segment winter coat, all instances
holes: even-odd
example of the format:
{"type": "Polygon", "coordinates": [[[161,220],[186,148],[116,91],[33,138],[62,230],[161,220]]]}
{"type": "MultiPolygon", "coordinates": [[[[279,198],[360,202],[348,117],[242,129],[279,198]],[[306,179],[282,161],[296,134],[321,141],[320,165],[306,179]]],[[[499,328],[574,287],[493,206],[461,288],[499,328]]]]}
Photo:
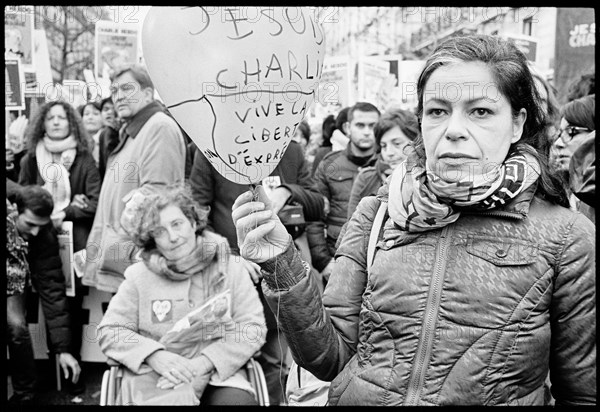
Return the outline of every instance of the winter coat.
{"type": "Polygon", "coordinates": [[[333,151],[327,154],[320,163],[314,177],[316,187],[319,192],[329,200],[329,212],[323,222],[313,222],[308,225],[307,232],[313,265],[318,271],[322,271],[332,259],[335,253],[335,244],[342,227],[347,220],[348,204],[353,183],[361,168],[371,166],[375,163],[377,155],[375,154],[368,158],[353,156],[349,143],[343,151],[333,151]],[[324,235],[326,227],[326,238],[324,235]]]}
{"type": "MultiPolygon", "coordinates": [[[[76,252],[86,247],[86,243],[89,235],[97,208],[100,191],[101,183],[99,172],[92,155],[87,150],[78,150],[74,161],[69,171],[69,180],[71,187],[71,202],[76,194],[85,194],[89,200],[88,207],[84,209],[76,207],[71,204],[64,209],[65,215],[64,221],[73,221],[73,251],[76,252]]],[[[36,157],[28,153],[22,158],[19,180],[19,185],[44,185],[44,181],[37,166],[36,157]]]]}
{"type": "MultiPolygon", "coordinates": [[[[265,342],[266,330],[263,309],[250,277],[239,257],[228,255],[216,259],[201,272],[186,280],[174,281],[149,269],[143,261],[129,267],[125,272],[125,280],[120,286],[117,293],[111,300],[98,329],[99,343],[104,354],[122,364],[136,374],[148,373],[151,369],[144,361],[150,354],[166,347],[158,341],[184,316],[203,305],[212,297],[229,289],[231,293],[230,304],[225,312],[215,310],[216,319],[203,318],[204,326],[196,350],[210,359],[215,366],[218,380],[225,381],[238,374],[240,370],[265,342]],[[218,269],[224,266],[227,270],[222,272],[218,269]],[[224,265],[219,263],[226,258],[224,265]]],[[[216,246],[223,250],[228,247],[216,246]]]]}
{"type": "Polygon", "coordinates": [[[137,251],[121,227],[120,219],[126,203],[134,191],[142,189],[151,193],[170,184],[184,183],[185,145],[179,127],[172,118],[165,114],[157,103],[153,102],[138,112],[130,122],[123,126],[124,136],[108,158],[106,169],[98,202],[98,208],[87,243],[87,260],[82,283],[86,286],[93,286],[100,290],[115,293],[123,279],[124,268],[134,261],[133,257],[137,251]]]}
{"type": "Polygon", "coordinates": [[[557,405],[596,404],[595,226],[583,215],[552,204],[526,191],[504,208],[470,214],[464,211],[457,221],[441,229],[414,234],[401,231],[387,218],[379,239],[370,273],[366,271],[367,246],[372,223],[380,203],[374,196],[360,202],[337,252],[335,267],[321,301],[316,283],[295,265],[286,272],[298,274],[287,278],[278,273],[278,291],[271,273],[265,273],[264,291],[271,308],[278,304],[280,325],[285,333],[295,360],[319,379],[332,381],[329,396],[330,405],[438,405],[461,404],[506,405],[538,405],[544,402],[544,382],[550,369],[553,395],[557,405]]]}
{"type": "MultiPolygon", "coordinates": [[[[379,154],[374,166],[370,166],[361,168],[353,184],[348,204],[348,209],[347,218],[350,219],[361,199],[368,196],[375,196],[387,177],[391,172],[390,166],[382,160],[381,156],[379,154]]],[[[339,236],[343,236],[341,232],[339,236]]]]}

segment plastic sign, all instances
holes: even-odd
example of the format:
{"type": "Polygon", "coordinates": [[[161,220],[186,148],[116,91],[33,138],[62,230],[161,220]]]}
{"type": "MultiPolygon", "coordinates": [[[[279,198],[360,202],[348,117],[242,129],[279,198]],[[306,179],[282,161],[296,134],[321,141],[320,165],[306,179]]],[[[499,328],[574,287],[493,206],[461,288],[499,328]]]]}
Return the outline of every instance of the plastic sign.
{"type": "Polygon", "coordinates": [[[325,50],[324,32],[312,7],[153,7],[147,14],[142,30],[142,48],[147,67],[154,84],[170,112],[219,173],[232,182],[243,184],[257,183],[271,174],[281,159],[298,126],[314,100],[317,92],[325,50]]]}

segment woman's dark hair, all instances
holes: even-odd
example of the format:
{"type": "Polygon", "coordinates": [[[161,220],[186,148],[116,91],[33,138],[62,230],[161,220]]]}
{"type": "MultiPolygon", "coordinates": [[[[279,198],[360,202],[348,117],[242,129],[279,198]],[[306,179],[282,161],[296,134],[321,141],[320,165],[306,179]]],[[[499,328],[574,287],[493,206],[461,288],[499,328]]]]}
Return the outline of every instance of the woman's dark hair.
{"type": "Polygon", "coordinates": [[[306,120],[302,120],[299,124],[298,127],[303,137],[306,141],[308,143],[310,139],[311,131],[310,126],[306,120]]]}
{"type": "Polygon", "coordinates": [[[557,91],[548,81],[541,76],[535,73],[532,73],[533,78],[541,83],[545,90],[547,95],[547,106],[548,108],[545,119],[545,124],[548,126],[553,126],[557,127],[560,120],[560,105],[556,97],[557,91]]]}
{"type": "Polygon", "coordinates": [[[341,109],[336,118],[335,123],[335,129],[339,130],[343,133],[345,134],[343,127],[343,126],[348,120],[348,112],[350,111],[351,107],[346,107],[342,109],[341,109]]]}
{"type": "Polygon", "coordinates": [[[332,146],[331,139],[332,134],[335,129],[335,116],[331,114],[323,119],[322,128],[322,138],[323,140],[321,146],[326,147],[332,146]]]}
{"type": "Polygon", "coordinates": [[[28,209],[37,216],[43,218],[50,217],[53,211],[54,203],[51,194],[45,189],[38,185],[27,185],[22,187],[15,193],[15,201],[19,214],[28,209]]]}
{"type": "Polygon", "coordinates": [[[100,102],[98,101],[90,101],[83,104],[80,107],[79,105],[78,111],[81,117],[83,117],[84,111],[86,107],[91,105],[92,106],[97,110],[100,112],[102,111],[102,107],[100,102]]]}
{"type": "Polygon", "coordinates": [[[110,104],[114,104],[111,97],[107,97],[107,98],[102,99],[100,103],[100,110],[102,111],[103,108],[105,104],[110,103],[110,104]]]}
{"type": "MultiPolygon", "coordinates": [[[[541,100],[525,56],[513,43],[496,36],[480,35],[450,38],[439,45],[427,60],[417,82],[417,95],[418,99],[417,114],[422,119],[424,91],[428,80],[434,71],[443,66],[467,62],[482,62],[486,64],[494,79],[498,90],[510,103],[513,115],[517,116],[521,109],[525,109],[527,114],[521,139],[510,147],[509,156],[519,147],[537,159],[540,164],[541,174],[538,182],[537,193],[549,201],[567,207],[569,205],[567,193],[559,178],[549,169],[545,134],[546,130],[544,113],[541,107],[541,100]],[[527,145],[535,149],[530,150],[527,145]]],[[[415,142],[415,162],[424,166],[425,160],[425,152],[421,135],[415,142]]]]}
{"type": "Polygon", "coordinates": [[[591,130],[595,130],[595,95],[588,95],[567,103],[561,109],[561,115],[571,126],[584,127],[591,130]]]}
{"type": "Polygon", "coordinates": [[[208,215],[210,210],[202,207],[193,199],[190,188],[186,185],[177,184],[172,185],[157,193],[146,197],[138,208],[130,225],[131,229],[128,231],[131,236],[134,243],[147,251],[157,247],[152,233],[160,221],[160,212],[169,205],[173,205],[179,207],[188,220],[196,223],[196,235],[200,235],[207,226],[208,215]]]}
{"type": "Polygon", "coordinates": [[[68,102],[60,101],[52,101],[42,105],[31,122],[26,132],[26,140],[28,143],[28,153],[34,157],[38,142],[43,138],[46,132],[44,125],[46,115],[54,106],[59,105],[63,107],[67,115],[67,119],[69,124],[69,133],[74,136],[77,143],[77,151],[81,153],[88,150],[88,134],[83,125],[81,116],[68,102]]]}
{"type": "Polygon", "coordinates": [[[404,135],[413,141],[417,138],[420,132],[418,120],[416,115],[409,111],[401,109],[395,109],[384,113],[374,127],[373,132],[377,145],[380,145],[381,139],[383,135],[394,127],[398,126],[404,135]]]}

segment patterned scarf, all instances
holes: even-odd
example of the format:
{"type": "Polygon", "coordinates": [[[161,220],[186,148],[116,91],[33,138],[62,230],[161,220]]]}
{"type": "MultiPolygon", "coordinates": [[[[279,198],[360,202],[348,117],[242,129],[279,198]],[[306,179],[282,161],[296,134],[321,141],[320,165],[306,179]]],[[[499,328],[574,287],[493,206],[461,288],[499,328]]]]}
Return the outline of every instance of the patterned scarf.
{"type": "Polygon", "coordinates": [[[202,271],[214,261],[218,262],[220,272],[225,274],[230,251],[227,243],[222,237],[205,229],[202,234],[196,238],[196,246],[190,255],[174,261],[168,260],[156,249],[141,252],[140,256],[150,270],[154,272],[162,275],[174,281],[183,281],[202,271]]]}
{"type": "Polygon", "coordinates": [[[389,182],[389,202],[388,209],[391,218],[401,229],[410,232],[422,232],[443,227],[457,220],[460,215],[460,208],[483,210],[491,209],[505,204],[536,182],[540,172],[540,165],[534,157],[523,150],[524,145],[519,145],[512,154],[498,167],[485,174],[472,176],[457,182],[449,182],[433,172],[405,161],[393,172],[389,182]]]}
{"type": "Polygon", "coordinates": [[[39,172],[45,183],[43,186],[52,196],[54,203],[53,215],[61,211],[69,205],[71,201],[71,190],[69,176],[69,171],[75,159],[76,155],[77,142],[74,137],[71,135],[61,140],[52,140],[46,134],[41,141],[39,141],[36,147],[36,159],[39,172]]]}

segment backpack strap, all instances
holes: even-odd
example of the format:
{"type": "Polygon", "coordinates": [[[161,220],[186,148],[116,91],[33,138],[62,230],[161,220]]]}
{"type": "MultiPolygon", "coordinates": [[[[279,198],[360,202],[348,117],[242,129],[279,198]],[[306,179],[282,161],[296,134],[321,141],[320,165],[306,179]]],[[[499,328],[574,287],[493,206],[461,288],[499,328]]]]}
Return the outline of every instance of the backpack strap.
{"type": "Polygon", "coordinates": [[[367,254],[367,272],[369,272],[373,262],[375,253],[375,247],[384,224],[385,219],[387,212],[387,202],[380,202],[380,206],[374,219],[370,234],[368,245],[367,254]]]}

